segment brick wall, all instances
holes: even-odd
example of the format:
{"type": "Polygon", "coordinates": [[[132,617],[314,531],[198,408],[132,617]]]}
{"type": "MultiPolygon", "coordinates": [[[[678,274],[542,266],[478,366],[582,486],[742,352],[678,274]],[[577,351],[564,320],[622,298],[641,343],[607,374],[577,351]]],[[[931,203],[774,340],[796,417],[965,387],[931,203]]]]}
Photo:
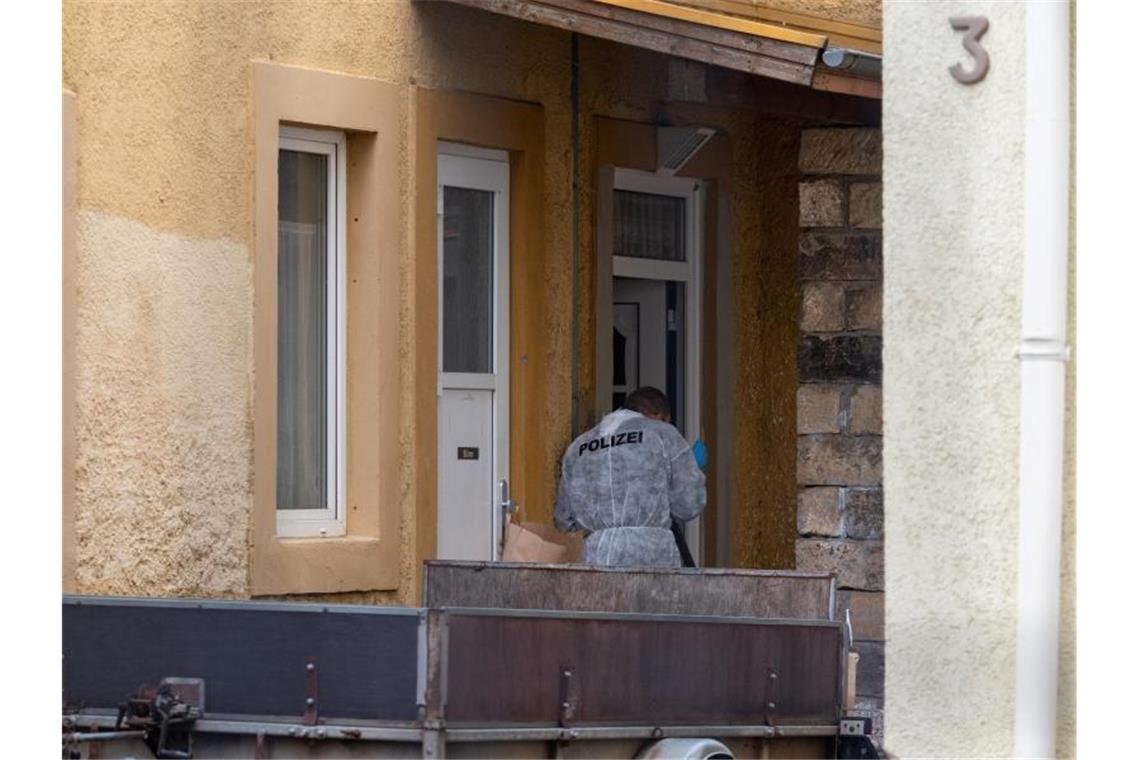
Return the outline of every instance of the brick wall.
{"type": "Polygon", "coordinates": [[[800,226],[799,260],[802,291],[799,356],[800,385],[798,392],[798,512],[797,569],[836,572],[839,581],[838,610],[841,617],[849,608],[860,658],[857,694],[859,712],[874,718],[876,735],[881,741],[883,692],[883,534],[881,358],[882,335],[881,139],[879,129],[857,128],[805,129],[801,145],[800,226]]]}

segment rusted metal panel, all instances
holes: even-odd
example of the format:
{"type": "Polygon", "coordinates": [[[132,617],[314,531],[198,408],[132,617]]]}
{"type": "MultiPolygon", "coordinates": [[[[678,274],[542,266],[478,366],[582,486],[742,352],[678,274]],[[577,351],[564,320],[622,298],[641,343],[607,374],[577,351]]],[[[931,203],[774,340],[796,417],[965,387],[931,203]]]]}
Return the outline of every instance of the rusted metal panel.
{"type": "Polygon", "coordinates": [[[833,579],[829,574],[725,569],[619,569],[602,567],[430,561],[424,571],[424,604],[429,607],[459,607],[728,616],[800,620],[826,620],[832,617],[833,579]]]}
{"type": "Polygon", "coordinates": [[[451,610],[446,613],[448,631],[445,714],[449,728],[457,724],[574,725],[735,725],[833,725],[838,721],[842,636],[839,624],[819,621],[767,621],[738,618],[689,618],[662,616],[451,610]]]}

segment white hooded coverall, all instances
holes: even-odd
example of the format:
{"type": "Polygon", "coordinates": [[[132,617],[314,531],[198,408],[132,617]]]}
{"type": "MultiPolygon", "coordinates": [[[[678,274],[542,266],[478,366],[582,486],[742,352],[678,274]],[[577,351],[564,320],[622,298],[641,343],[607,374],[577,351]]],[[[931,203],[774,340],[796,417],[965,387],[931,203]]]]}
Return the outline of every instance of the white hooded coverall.
{"type": "Polygon", "coordinates": [[[555,525],[560,531],[588,531],[583,562],[611,566],[681,566],[681,559],[670,525],[671,515],[684,522],[695,518],[706,505],[705,480],[688,443],[672,424],[648,418],[632,410],[621,409],[606,416],[597,426],[574,440],[565,452],[555,508],[555,525]]]}

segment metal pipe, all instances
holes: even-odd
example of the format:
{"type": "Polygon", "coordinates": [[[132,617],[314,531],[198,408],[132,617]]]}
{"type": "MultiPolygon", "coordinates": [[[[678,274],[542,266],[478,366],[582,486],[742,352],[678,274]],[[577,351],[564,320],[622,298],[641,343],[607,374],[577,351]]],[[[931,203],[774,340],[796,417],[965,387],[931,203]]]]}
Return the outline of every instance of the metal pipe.
{"type": "Polygon", "coordinates": [[[712,736],[721,737],[770,738],[791,738],[836,736],[839,732],[838,725],[789,726],[701,724],[699,725],[651,726],[624,725],[620,726],[577,726],[570,728],[548,727],[507,727],[481,728],[452,726],[447,728],[448,742],[532,741],[578,741],[712,736]]]}
{"type": "Polygon", "coordinates": [[[511,609],[488,607],[457,607],[447,609],[445,614],[455,617],[478,617],[587,620],[594,621],[669,622],[681,622],[727,625],[781,626],[831,628],[842,633],[842,623],[833,620],[817,619],[766,618],[723,615],[709,615],[665,613],[595,612],[572,610],[511,609]]]}
{"type": "MultiPolygon", "coordinates": [[[[455,724],[448,726],[438,721],[430,728],[410,727],[384,727],[358,723],[330,723],[315,727],[300,724],[255,719],[241,720],[198,719],[193,726],[194,733],[254,735],[261,733],[267,736],[303,739],[326,739],[420,743],[428,732],[445,732],[448,742],[522,741],[636,739],[696,736],[790,738],[836,736],[839,732],[838,724],[806,725],[752,725],[706,724],[663,726],[641,725],[556,727],[486,726],[455,724]]],[[[64,716],[91,725],[113,725],[117,717],[109,713],[104,715],[64,716]]],[[[143,735],[141,731],[120,733],[143,735]]],[[[81,736],[96,736],[96,734],[77,734],[81,736]]]]}
{"type": "Polygon", "coordinates": [[[570,333],[571,367],[571,437],[580,434],[581,408],[579,376],[581,358],[579,348],[579,340],[581,291],[579,281],[580,253],[580,156],[581,150],[580,119],[580,61],[579,36],[577,32],[572,32],[571,37],[570,87],[571,125],[571,175],[572,179],[571,198],[572,208],[571,273],[571,329],[570,333]]]}
{"type": "MultiPolygon", "coordinates": [[[[252,735],[263,734],[267,736],[313,740],[327,739],[418,743],[422,740],[423,729],[417,725],[410,723],[405,726],[381,726],[368,723],[339,722],[325,723],[318,726],[309,726],[301,723],[252,717],[248,719],[235,717],[219,719],[199,718],[193,725],[194,733],[252,735]]],[[[65,720],[69,719],[89,726],[114,726],[117,720],[117,714],[108,712],[100,715],[65,716],[65,720]]]]}
{"type": "Polygon", "coordinates": [[[829,46],[820,52],[820,60],[828,68],[847,71],[860,76],[877,79],[881,79],[882,73],[882,60],[881,56],[835,46],[829,46]]]}
{"type": "Polygon", "coordinates": [[[1026,37],[1025,216],[1026,250],[1024,260],[1022,316],[1020,454],[1017,624],[1013,755],[1021,757],[1052,757],[1055,752],[1061,541],[1065,379],[1069,233],[1070,133],[1070,25],[1068,0],[1025,4],[1026,37]]]}
{"type": "Polygon", "coordinates": [[[145,731],[139,730],[133,730],[129,731],[117,731],[90,733],[74,732],[63,735],[63,743],[76,743],[119,740],[134,739],[142,739],[145,735],[145,731]]]}

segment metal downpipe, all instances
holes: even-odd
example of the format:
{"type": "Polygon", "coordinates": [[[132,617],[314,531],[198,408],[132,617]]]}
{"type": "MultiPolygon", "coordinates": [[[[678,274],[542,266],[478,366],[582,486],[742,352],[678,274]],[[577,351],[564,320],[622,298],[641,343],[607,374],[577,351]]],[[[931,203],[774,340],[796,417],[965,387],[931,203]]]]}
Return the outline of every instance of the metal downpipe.
{"type": "Polygon", "coordinates": [[[1022,336],[1019,354],[1021,365],[1021,396],[1017,624],[1014,732],[1014,755],[1020,757],[1051,757],[1055,755],[1060,585],[1065,376],[1069,233],[1070,139],[1070,10],[1068,0],[1026,3],[1026,62],[1025,217],[1026,246],[1023,281],[1022,336]]]}

